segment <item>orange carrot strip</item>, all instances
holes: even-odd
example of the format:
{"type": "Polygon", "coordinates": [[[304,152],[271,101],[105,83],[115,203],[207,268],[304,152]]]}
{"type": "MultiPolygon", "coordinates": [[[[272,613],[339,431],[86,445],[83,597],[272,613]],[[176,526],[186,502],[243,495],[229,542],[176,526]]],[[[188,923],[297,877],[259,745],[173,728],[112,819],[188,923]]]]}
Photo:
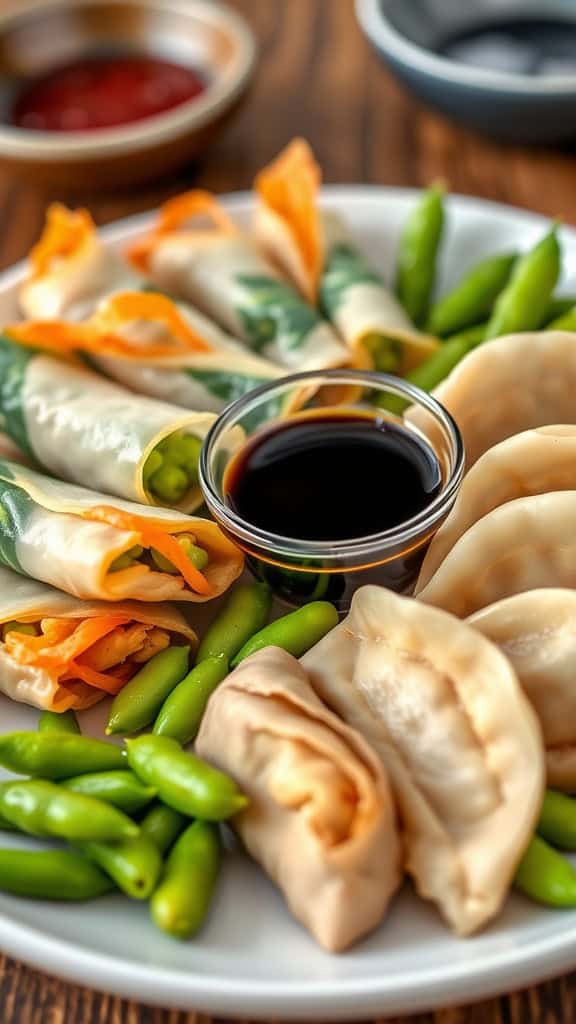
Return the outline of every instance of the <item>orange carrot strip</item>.
{"type": "Polygon", "coordinates": [[[33,272],[32,277],[39,277],[50,271],[55,260],[68,258],[76,254],[83,244],[95,234],[96,228],[88,211],[84,209],[73,211],[58,203],[54,203],[48,209],[45,227],[39,242],[31,249],[30,258],[33,272]]]}
{"type": "Polygon", "coordinates": [[[79,663],[76,661],[72,661],[62,681],[69,679],[76,679],[85,683],[90,686],[100,689],[113,696],[117,694],[123,687],[127,680],[123,678],[119,678],[112,675],[106,675],[79,663]]]}
{"type": "Polygon", "coordinates": [[[126,615],[116,615],[110,614],[80,621],[71,635],[53,644],[48,635],[31,636],[13,631],[8,633],[4,642],[7,653],[23,664],[30,664],[47,668],[60,666],[64,669],[77,657],[100,639],[107,635],[119,626],[127,624],[130,620],[126,615]]]}
{"type": "Polygon", "coordinates": [[[161,207],[158,223],[149,235],[132,244],[128,251],[129,260],[139,271],[146,272],[150,269],[151,258],[154,252],[158,239],[165,235],[178,231],[183,228],[186,222],[203,215],[211,220],[215,229],[224,234],[237,234],[237,229],[233,221],[211,193],[201,190],[193,190],[170,200],[161,207]]]}
{"type": "Polygon", "coordinates": [[[213,347],[191,327],[173,301],[161,293],[123,292],[111,296],[97,314],[94,321],[98,324],[114,329],[132,321],[141,320],[151,321],[164,325],[175,340],[183,342],[185,348],[200,351],[211,351],[213,347]]]}

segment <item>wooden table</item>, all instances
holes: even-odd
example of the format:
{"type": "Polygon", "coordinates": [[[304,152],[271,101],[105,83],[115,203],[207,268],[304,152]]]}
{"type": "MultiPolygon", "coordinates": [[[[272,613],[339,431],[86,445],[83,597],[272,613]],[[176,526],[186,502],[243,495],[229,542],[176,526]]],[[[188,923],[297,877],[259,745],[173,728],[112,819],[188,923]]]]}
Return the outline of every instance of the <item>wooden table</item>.
{"type": "MultiPolygon", "coordinates": [[[[168,196],[193,185],[223,191],[249,188],[255,172],[297,133],[311,139],[328,181],[420,186],[439,176],[447,180],[452,190],[499,200],[567,219],[574,216],[574,163],[572,151],[508,147],[483,140],[429,113],[409,99],[377,62],[356,26],[350,0],[233,0],[235,6],[246,14],[261,41],[261,61],[258,77],[250,98],[226,134],[198,166],[188,168],[179,178],[132,194],[82,196],[100,223],[155,206],[168,196]]],[[[0,961],[0,1024],[208,1024],[208,1019],[197,1015],[151,1009],[68,985],[4,959],[0,961]]],[[[404,1019],[414,1024],[566,1024],[576,1021],[576,979],[573,975],[524,992],[463,1009],[451,1009],[404,1019]]],[[[5,267],[24,256],[38,235],[49,196],[5,176],[0,169],[0,266],[5,267]]]]}

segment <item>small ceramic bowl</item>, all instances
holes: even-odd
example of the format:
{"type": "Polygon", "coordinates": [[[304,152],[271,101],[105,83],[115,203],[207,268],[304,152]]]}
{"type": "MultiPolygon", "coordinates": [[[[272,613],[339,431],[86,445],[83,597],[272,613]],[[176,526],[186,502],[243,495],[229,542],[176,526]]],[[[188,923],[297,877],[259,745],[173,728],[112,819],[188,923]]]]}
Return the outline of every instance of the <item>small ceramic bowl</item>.
{"type": "Polygon", "coordinates": [[[0,8],[0,159],[18,174],[64,189],[101,189],[139,184],[183,165],[208,145],[238,104],[247,87],[256,63],[256,47],[252,31],[237,13],[210,0],[4,0],[0,8]],[[21,82],[88,56],[112,53],[155,55],[199,70],[208,83],[202,95],[161,114],[124,126],[87,132],[51,132],[26,130],[7,124],[7,115],[21,82]]]}
{"type": "Polygon", "coordinates": [[[356,11],[360,25],[382,59],[405,85],[426,104],[483,133],[511,142],[552,143],[576,137],[576,5],[570,0],[478,0],[466,4],[460,0],[356,0],[356,11]]]}

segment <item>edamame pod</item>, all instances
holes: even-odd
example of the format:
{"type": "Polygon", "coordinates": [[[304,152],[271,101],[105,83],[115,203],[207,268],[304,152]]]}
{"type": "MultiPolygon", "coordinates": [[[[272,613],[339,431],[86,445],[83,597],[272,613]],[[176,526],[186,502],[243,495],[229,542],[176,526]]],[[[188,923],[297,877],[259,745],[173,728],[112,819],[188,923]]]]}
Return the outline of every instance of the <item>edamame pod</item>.
{"type": "Polygon", "coordinates": [[[248,800],[240,791],[233,780],[207,763],[191,754],[184,752],[176,741],[166,737],[147,734],[127,742],[129,765],[143,781],[157,788],[159,797],[165,803],[186,815],[212,821],[226,820],[247,806],[248,800]]]}
{"type": "Polygon", "coordinates": [[[566,296],[552,297],[548,306],[544,322],[546,326],[559,319],[576,307],[576,295],[566,296]]]}
{"type": "Polygon", "coordinates": [[[540,816],[536,829],[539,835],[551,844],[567,850],[576,850],[576,801],[563,793],[548,789],[545,794],[540,816]]]}
{"type": "Polygon", "coordinates": [[[115,842],[89,842],[81,844],[81,851],[105,872],[128,897],[138,900],[148,899],[156,885],[162,869],[162,860],[160,851],[151,839],[142,834],[134,838],[115,842]]]}
{"type": "Polygon", "coordinates": [[[65,788],[81,794],[101,800],[116,807],[130,815],[145,807],[156,795],[156,790],[152,787],[146,786],[129,770],[92,773],[76,776],[62,781],[61,785],[65,788]]]}
{"type": "Polygon", "coordinates": [[[151,914],[156,925],[171,936],[183,940],[196,934],[204,922],[210,907],[220,868],[220,844],[217,828],[205,822],[197,821],[188,827],[176,842],[167,860],[162,879],[151,900],[151,914]]]}
{"type": "Polygon", "coordinates": [[[576,306],[546,325],[545,330],[548,331],[563,331],[576,332],[576,306]]]}
{"type": "Polygon", "coordinates": [[[304,654],[338,624],[339,619],[337,609],[330,602],[316,601],[308,604],[266,626],[247,641],[231,663],[233,667],[257,651],[269,646],[278,646],[298,658],[304,654]]]}
{"type": "Polygon", "coordinates": [[[106,729],[107,734],[120,733],[124,735],[138,732],[152,721],[168,695],[176,685],[186,674],[188,668],[190,648],[186,646],[173,646],[162,651],[153,657],[130,681],[119,693],[113,701],[106,729]]]}
{"type": "Polygon", "coordinates": [[[18,828],[1,815],[0,816],[0,831],[16,832],[19,831],[18,828]]]}
{"type": "Polygon", "coordinates": [[[98,868],[79,853],[55,850],[45,851],[34,851],[11,849],[0,850],[0,890],[16,895],[36,899],[66,901],[81,901],[94,899],[114,889],[113,883],[98,868]]]}
{"type": "Polygon", "coordinates": [[[497,300],[486,330],[486,338],[489,339],[509,334],[538,329],[544,321],[549,304],[560,273],[561,252],[557,236],[557,228],[555,224],[552,229],[538,244],[519,259],[514,269],[509,282],[497,300]]]}
{"type": "Polygon", "coordinates": [[[484,260],[467,273],[453,290],[444,296],[433,306],[426,329],[432,334],[444,336],[458,332],[485,319],[491,312],[495,301],[508,281],[517,256],[514,252],[494,256],[484,260]]]}
{"type": "Polygon", "coordinates": [[[238,586],[233,592],[203,637],[196,658],[198,663],[207,658],[224,655],[229,662],[250,638],[265,625],[270,611],[272,598],[270,588],[264,583],[251,583],[238,586]]]}
{"type": "Polygon", "coordinates": [[[49,732],[22,732],[7,733],[0,737],[0,766],[16,773],[55,780],[71,777],[76,774],[125,768],[125,754],[120,748],[99,740],[77,735],[49,732]]]}
{"type": "Polygon", "coordinates": [[[48,836],[76,841],[91,840],[113,841],[127,839],[139,835],[139,828],[127,816],[117,809],[99,800],[66,790],[50,782],[39,780],[27,780],[0,784],[0,814],[20,830],[39,837],[48,836]]]}
{"type": "Polygon", "coordinates": [[[170,737],[185,745],[195,738],[210,696],[219,684],[228,674],[229,668],[227,659],[223,654],[218,657],[209,657],[198,663],[184,679],[174,689],[162,706],[155,723],[153,732],[158,735],[170,737]]]}
{"type": "Polygon", "coordinates": [[[140,823],[141,834],[147,837],[155,844],[162,855],[168,851],[187,824],[187,818],[169,806],[159,802],[152,806],[140,823]]]}
{"type": "Polygon", "coordinates": [[[435,281],[437,260],[444,224],[444,189],[436,184],[424,192],[420,200],[409,216],[402,232],[399,244],[396,289],[397,296],[408,315],[416,325],[421,326],[426,319],[435,281]]]}
{"type": "Polygon", "coordinates": [[[49,711],[44,711],[40,716],[38,722],[38,731],[43,732],[78,735],[82,733],[74,711],[70,709],[66,712],[60,713],[49,711]]]}
{"type": "Polygon", "coordinates": [[[535,836],[531,841],[517,869],[515,877],[515,886],[535,902],[556,907],[576,907],[576,871],[565,857],[546,843],[542,838],[535,836]]]}

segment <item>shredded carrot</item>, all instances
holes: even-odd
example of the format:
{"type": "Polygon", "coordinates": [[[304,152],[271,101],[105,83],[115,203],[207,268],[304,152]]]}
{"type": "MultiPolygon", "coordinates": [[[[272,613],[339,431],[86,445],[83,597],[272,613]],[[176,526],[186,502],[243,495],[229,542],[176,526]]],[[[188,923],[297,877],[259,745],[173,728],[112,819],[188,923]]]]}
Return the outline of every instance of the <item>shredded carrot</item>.
{"type": "Polygon", "coordinates": [[[309,298],[315,300],[323,261],[323,249],[321,225],[317,202],[318,190],[321,180],[321,172],[307,141],[299,138],[292,141],[278,157],[258,174],[255,180],[255,188],[264,204],[285,222],[293,237],[308,276],[309,298]]]}
{"type": "Polygon", "coordinates": [[[178,232],[189,222],[200,216],[208,217],[213,225],[213,229],[224,234],[237,234],[237,227],[213,194],[202,190],[193,190],[168,201],[161,208],[158,223],[149,235],[133,244],[128,251],[129,259],[136,268],[144,272],[149,270],[152,256],[159,238],[167,234],[178,232]]]}
{"type": "Polygon", "coordinates": [[[83,517],[93,521],[102,522],[126,531],[139,532],[143,545],[155,549],[172,563],[179,571],[192,591],[205,595],[213,594],[213,588],[203,574],[194,566],[173,536],[165,533],[159,528],[136,515],[107,506],[97,506],[82,513],[83,517]]]}
{"type": "Polygon", "coordinates": [[[96,230],[94,223],[88,211],[84,209],[73,211],[58,203],[54,203],[48,209],[45,227],[39,242],[31,249],[30,258],[33,278],[39,277],[50,271],[55,260],[69,258],[75,255],[87,241],[94,237],[96,230]]]}
{"type": "Polygon", "coordinates": [[[110,614],[80,621],[72,633],[55,642],[49,633],[37,636],[31,636],[13,631],[8,632],[4,642],[7,653],[23,664],[34,665],[45,668],[58,667],[65,669],[81,654],[97,641],[118,627],[124,625],[130,621],[127,616],[110,614]]]}
{"type": "Polygon", "coordinates": [[[72,661],[63,679],[78,679],[90,686],[104,691],[109,694],[114,696],[122,689],[126,682],[126,678],[120,678],[111,674],[107,675],[81,664],[77,661],[72,661]]]}
{"type": "Polygon", "coordinates": [[[183,347],[195,351],[211,351],[212,347],[207,341],[194,331],[172,300],[160,293],[123,292],[111,296],[98,312],[95,319],[100,325],[113,330],[130,322],[141,319],[161,324],[166,327],[175,341],[183,342],[183,347]]]}

